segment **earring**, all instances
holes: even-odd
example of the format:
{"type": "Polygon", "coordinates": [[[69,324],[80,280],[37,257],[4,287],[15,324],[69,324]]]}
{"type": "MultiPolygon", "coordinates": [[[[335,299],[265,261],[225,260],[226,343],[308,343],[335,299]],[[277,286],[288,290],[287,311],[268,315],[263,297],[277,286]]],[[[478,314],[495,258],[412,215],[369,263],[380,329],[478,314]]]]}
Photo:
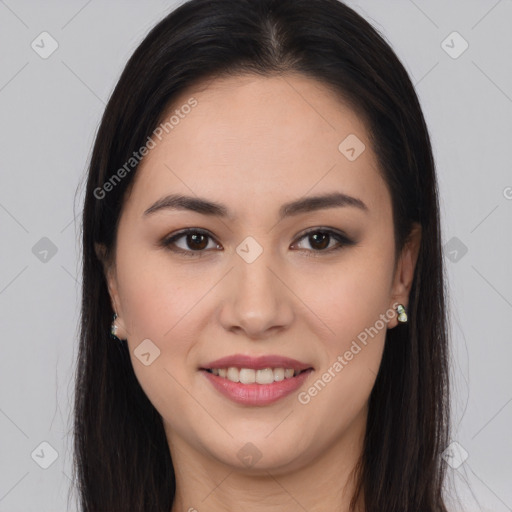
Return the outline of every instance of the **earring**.
{"type": "Polygon", "coordinates": [[[404,305],[400,304],[399,303],[396,309],[397,309],[398,317],[398,321],[402,323],[406,323],[408,320],[404,305]]]}
{"type": "Polygon", "coordinates": [[[112,338],[118,341],[122,341],[117,337],[117,333],[118,327],[115,321],[118,315],[115,312],[113,316],[113,321],[111,325],[111,329],[110,333],[112,338]]]}

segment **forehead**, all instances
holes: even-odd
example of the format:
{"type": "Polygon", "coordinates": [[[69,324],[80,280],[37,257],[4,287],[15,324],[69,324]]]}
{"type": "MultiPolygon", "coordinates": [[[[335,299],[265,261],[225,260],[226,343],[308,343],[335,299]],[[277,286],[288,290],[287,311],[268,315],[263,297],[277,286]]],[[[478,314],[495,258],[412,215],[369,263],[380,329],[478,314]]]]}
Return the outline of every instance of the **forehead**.
{"type": "Polygon", "coordinates": [[[162,118],[164,122],[176,113],[180,114],[178,123],[171,125],[156,144],[144,158],[139,166],[131,195],[139,210],[147,208],[148,201],[157,199],[164,194],[177,191],[206,197],[230,204],[242,215],[275,200],[281,202],[311,193],[321,193],[335,190],[363,198],[368,207],[382,208],[383,184],[363,120],[330,89],[318,81],[299,75],[288,75],[269,77],[246,75],[217,79],[192,87],[175,98],[172,106],[162,118]],[[180,109],[192,99],[197,102],[193,108],[180,109]],[[348,153],[352,146],[356,152],[348,153]]]}

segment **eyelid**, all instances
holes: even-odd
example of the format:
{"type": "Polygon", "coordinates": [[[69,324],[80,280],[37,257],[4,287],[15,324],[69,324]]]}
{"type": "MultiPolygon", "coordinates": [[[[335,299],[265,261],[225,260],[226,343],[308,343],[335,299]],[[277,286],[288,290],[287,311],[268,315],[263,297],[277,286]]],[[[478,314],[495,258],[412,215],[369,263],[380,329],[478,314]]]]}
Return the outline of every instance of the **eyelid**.
{"type": "Polygon", "coordinates": [[[345,244],[355,243],[346,233],[339,229],[326,226],[319,226],[317,227],[309,228],[295,236],[299,239],[299,240],[308,235],[312,233],[321,232],[327,233],[333,235],[337,235],[345,244]]]}
{"type": "Polygon", "coordinates": [[[323,233],[327,233],[330,237],[335,239],[339,244],[329,249],[321,250],[301,250],[302,252],[306,252],[308,257],[317,257],[326,256],[338,251],[346,247],[351,246],[356,244],[356,241],[351,238],[341,230],[324,226],[317,227],[309,228],[297,236],[297,242],[299,242],[310,234],[319,232],[323,233]]]}
{"type": "MultiPolygon", "coordinates": [[[[309,228],[295,236],[292,246],[299,242],[310,234],[319,232],[328,234],[338,242],[338,245],[332,248],[323,250],[316,250],[298,249],[302,252],[313,253],[310,255],[319,256],[326,254],[330,254],[347,246],[355,245],[357,243],[342,231],[338,229],[324,226],[309,228]]],[[[201,257],[211,250],[204,249],[196,251],[188,250],[184,250],[180,248],[171,248],[172,244],[177,240],[191,233],[204,235],[213,240],[217,245],[221,245],[213,235],[209,231],[202,228],[195,228],[185,228],[176,232],[164,238],[159,244],[165,248],[179,254],[183,254],[190,256],[201,257]]]]}
{"type": "Polygon", "coordinates": [[[215,241],[219,246],[220,244],[212,234],[206,230],[201,228],[185,228],[176,232],[175,232],[169,236],[164,237],[164,239],[158,244],[175,253],[182,254],[190,256],[200,257],[209,251],[205,250],[197,251],[186,250],[180,249],[182,248],[171,247],[175,241],[191,233],[196,234],[201,234],[215,241]]]}

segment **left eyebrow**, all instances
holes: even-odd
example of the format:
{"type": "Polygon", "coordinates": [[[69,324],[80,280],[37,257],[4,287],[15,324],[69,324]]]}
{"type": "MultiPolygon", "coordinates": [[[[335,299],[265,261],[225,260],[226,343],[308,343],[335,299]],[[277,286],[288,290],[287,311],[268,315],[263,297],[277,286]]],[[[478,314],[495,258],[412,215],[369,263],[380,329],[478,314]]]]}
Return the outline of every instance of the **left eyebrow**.
{"type": "MultiPolygon", "coordinates": [[[[362,200],[339,192],[308,197],[283,204],[279,211],[279,221],[287,217],[318,210],[336,207],[354,207],[368,213],[368,208],[362,200]]],[[[158,200],[146,210],[143,215],[148,216],[162,210],[168,209],[175,210],[188,210],[205,215],[226,218],[234,219],[235,217],[225,205],[202,198],[182,195],[178,194],[170,194],[158,200]]]]}

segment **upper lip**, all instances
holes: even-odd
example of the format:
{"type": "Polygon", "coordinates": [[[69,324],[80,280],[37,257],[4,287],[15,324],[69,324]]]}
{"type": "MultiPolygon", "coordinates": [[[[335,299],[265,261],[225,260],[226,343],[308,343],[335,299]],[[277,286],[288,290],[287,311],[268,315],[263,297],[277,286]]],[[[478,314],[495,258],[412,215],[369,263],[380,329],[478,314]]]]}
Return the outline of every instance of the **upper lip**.
{"type": "Polygon", "coordinates": [[[211,362],[200,368],[203,369],[226,368],[231,367],[253,369],[258,370],[268,368],[277,368],[292,369],[300,371],[312,368],[310,364],[304,363],[291,358],[277,355],[265,355],[256,357],[240,354],[236,354],[230,356],[224,357],[211,362]]]}

